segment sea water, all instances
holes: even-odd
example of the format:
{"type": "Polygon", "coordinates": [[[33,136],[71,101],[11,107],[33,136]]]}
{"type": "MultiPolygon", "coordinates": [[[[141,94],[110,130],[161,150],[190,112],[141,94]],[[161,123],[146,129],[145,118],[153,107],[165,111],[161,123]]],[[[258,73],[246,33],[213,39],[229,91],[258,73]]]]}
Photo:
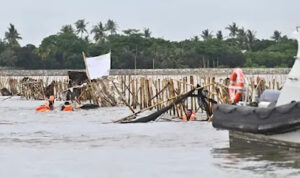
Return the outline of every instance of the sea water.
{"type": "Polygon", "coordinates": [[[56,110],[48,113],[36,113],[34,109],[45,101],[25,100],[15,97],[3,101],[4,97],[0,97],[0,177],[9,178],[45,178],[147,178],[163,178],[170,177],[175,178],[228,177],[300,177],[300,157],[295,152],[262,148],[234,147],[230,146],[229,141],[228,131],[218,130],[212,127],[211,123],[205,122],[156,122],[133,124],[116,124],[110,122],[130,114],[129,110],[125,107],[101,108],[87,111],[81,110],[73,112],[63,112],[59,111],[60,102],[55,102],[56,110]]]}

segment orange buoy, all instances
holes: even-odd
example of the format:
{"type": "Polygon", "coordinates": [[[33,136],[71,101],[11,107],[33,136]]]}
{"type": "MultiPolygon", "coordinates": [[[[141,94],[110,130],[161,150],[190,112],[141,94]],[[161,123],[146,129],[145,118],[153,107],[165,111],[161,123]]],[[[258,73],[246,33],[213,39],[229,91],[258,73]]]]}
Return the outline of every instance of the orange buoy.
{"type": "Polygon", "coordinates": [[[237,103],[241,98],[243,94],[244,80],[244,75],[241,69],[239,68],[235,68],[230,78],[229,93],[231,100],[233,103],[237,103]]]}

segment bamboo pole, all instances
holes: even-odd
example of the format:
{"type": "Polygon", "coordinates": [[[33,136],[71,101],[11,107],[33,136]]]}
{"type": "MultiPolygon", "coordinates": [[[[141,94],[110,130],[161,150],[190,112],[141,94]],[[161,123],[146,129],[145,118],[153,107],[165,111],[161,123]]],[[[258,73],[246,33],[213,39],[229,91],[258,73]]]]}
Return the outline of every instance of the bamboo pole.
{"type": "Polygon", "coordinates": [[[140,79],[140,90],[139,88],[140,96],[140,109],[141,109],[145,108],[142,106],[144,106],[143,97],[143,93],[144,89],[143,88],[144,83],[144,79],[142,76],[140,79]]]}
{"type": "Polygon", "coordinates": [[[143,87],[144,85],[143,91],[144,89],[144,106],[147,107],[148,107],[148,79],[146,78],[145,78],[144,83],[143,87]]]}
{"type": "Polygon", "coordinates": [[[132,91],[132,105],[135,110],[136,108],[137,103],[136,100],[136,94],[135,81],[137,80],[133,80],[131,81],[132,91]]]}
{"type": "Polygon", "coordinates": [[[152,104],[153,90],[152,85],[152,81],[151,77],[148,81],[148,106],[151,106],[152,104]]]}
{"type": "MultiPolygon", "coordinates": [[[[193,89],[194,87],[194,80],[193,76],[190,76],[190,86],[191,88],[189,89],[193,89]]],[[[190,110],[191,108],[193,111],[194,107],[194,98],[190,98],[191,106],[190,110]]]]}
{"type": "MultiPolygon", "coordinates": [[[[129,74],[128,79],[128,101],[129,105],[131,102],[130,97],[131,99],[130,95],[132,95],[131,86],[131,77],[129,74]]],[[[126,84],[126,83],[125,82],[125,84],[126,84]]]]}
{"type": "Polygon", "coordinates": [[[113,84],[117,92],[120,96],[122,100],[129,109],[134,113],[136,112],[132,109],[132,108],[128,103],[122,94],[119,90],[115,83],[112,81],[113,84]]]}

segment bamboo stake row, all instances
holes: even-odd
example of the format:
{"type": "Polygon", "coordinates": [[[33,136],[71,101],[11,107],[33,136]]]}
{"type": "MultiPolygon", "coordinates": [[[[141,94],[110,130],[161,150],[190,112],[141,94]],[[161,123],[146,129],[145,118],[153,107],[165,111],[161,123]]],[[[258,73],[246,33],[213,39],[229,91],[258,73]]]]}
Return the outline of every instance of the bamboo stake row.
{"type": "MultiPolygon", "coordinates": [[[[156,109],[158,110],[169,105],[173,101],[169,98],[175,98],[187,92],[196,87],[197,84],[204,86],[209,98],[215,100],[219,103],[229,103],[231,102],[228,96],[228,90],[229,80],[227,76],[219,77],[211,77],[213,76],[201,77],[196,75],[186,76],[154,76],[110,76],[106,78],[93,81],[86,85],[81,87],[81,93],[76,99],[79,101],[89,101],[102,106],[116,106],[126,104],[134,114],[136,109],[143,110],[146,108],[156,109]]],[[[47,99],[47,96],[54,95],[59,100],[64,100],[66,91],[68,90],[68,80],[64,80],[52,81],[49,86],[48,79],[46,80],[40,79],[0,77],[0,88],[7,88],[13,95],[17,94],[27,99],[47,99]]],[[[283,83],[275,78],[267,80],[263,80],[253,77],[246,78],[248,90],[249,102],[254,101],[256,93],[260,94],[265,88],[274,89],[280,89],[283,83]]],[[[195,111],[199,109],[199,104],[197,103],[197,99],[192,97],[179,104],[175,105],[172,109],[168,111],[170,115],[182,116],[187,108],[195,111]]],[[[212,108],[212,104],[210,102],[210,108],[212,108]]]]}

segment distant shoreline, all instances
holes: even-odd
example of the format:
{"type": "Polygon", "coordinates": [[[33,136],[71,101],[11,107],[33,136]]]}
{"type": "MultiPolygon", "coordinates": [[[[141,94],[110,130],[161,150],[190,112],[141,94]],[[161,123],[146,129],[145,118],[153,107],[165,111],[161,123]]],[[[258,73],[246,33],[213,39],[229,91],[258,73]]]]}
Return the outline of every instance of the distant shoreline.
{"type": "MultiPolygon", "coordinates": [[[[211,76],[230,75],[233,69],[234,68],[197,68],[195,69],[136,69],[138,70],[130,69],[113,69],[110,71],[110,75],[167,75],[194,75],[211,76]]],[[[10,69],[0,69],[0,76],[68,76],[67,71],[86,71],[84,70],[65,69],[59,70],[32,70],[10,69]]],[[[242,68],[245,75],[280,75],[280,74],[284,75],[289,74],[290,68],[242,68]]]]}

